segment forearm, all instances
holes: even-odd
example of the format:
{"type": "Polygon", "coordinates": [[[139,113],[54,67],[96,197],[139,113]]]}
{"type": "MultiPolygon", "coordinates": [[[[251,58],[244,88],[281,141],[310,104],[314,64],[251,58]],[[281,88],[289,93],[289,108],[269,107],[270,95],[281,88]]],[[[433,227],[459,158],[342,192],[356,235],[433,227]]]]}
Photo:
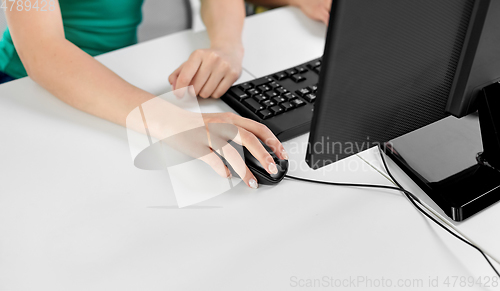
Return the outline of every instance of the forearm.
{"type": "Polygon", "coordinates": [[[247,0],[247,2],[257,5],[274,8],[275,7],[279,7],[289,5],[297,6],[294,0],[247,0]]]}
{"type": "Polygon", "coordinates": [[[245,12],[244,5],[242,0],[202,0],[201,14],[207,30],[211,43],[211,48],[219,48],[228,46],[241,49],[243,48],[241,36],[245,17],[245,12]]]}
{"type": "Polygon", "coordinates": [[[121,125],[125,126],[127,115],[137,106],[154,97],[154,96],[126,82],[110,70],[67,40],[62,39],[55,41],[44,41],[37,50],[20,50],[21,58],[31,78],[58,98],[76,108],[91,114],[121,125]]]}
{"type": "Polygon", "coordinates": [[[275,7],[289,5],[294,6],[302,10],[302,12],[310,18],[319,21],[323,21],[327,26],[330,18],[330,13],[332,2],[332,0],[247,0],[247,1],[257,5],[261,5],[269,7],[275,7]]]}
{"type": "Polygon", "coordinates": [[[129,84],[72,43],[65,39],[64,31],[58,1],[55,0],[55,9],[41,13],[33,10],[28,11],[6,10],[7,20],[14,44],[24,66],[30,77],[58,98],[76,108],[121,125],[125,125],[127,116],[134,108],[154,96],[129,84]]]}

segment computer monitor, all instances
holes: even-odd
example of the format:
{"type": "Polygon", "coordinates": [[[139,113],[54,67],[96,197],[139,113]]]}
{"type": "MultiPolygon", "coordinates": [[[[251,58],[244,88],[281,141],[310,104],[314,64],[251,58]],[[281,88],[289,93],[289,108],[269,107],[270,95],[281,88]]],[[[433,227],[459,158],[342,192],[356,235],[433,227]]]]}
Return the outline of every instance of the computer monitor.
{"type": "Polygon", "coordinates": [[[331,16],[319,85],[318,99],[315,105],[306,160],[310,167],[316,169],[376,145],[382,145],[386,152],[436,203],[452,220],[461,221],[500,200],[500,161],[500,53],[500,0],[334,0],[331,16]]]}

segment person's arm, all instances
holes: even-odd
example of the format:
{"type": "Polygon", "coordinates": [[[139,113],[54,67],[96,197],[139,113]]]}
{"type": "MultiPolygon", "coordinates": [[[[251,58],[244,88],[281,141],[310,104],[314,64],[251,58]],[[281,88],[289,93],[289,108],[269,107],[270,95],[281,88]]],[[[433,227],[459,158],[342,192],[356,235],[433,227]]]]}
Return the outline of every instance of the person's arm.
{"type": "Polygon", "coordinates": [[[328,24],[330,16],[330,12],[332,3],[332,0],[248,0],[246,1],[258,5],[270,7],[278,7],[288,5],[294,6],[300,8],[306,15],[312,19],[316,20],[321,21],[326,24],[328,24]]]}
{"type": "Polygon", "coordinates": [[[55,11],[28,11],[6,10],[7,21],[15,47],[26,70],[31,78],[58,98],[67,103],[81,110],[121,125],[125,125],[125,121],[129,112],[140,104],[154,96],[129,84],[99,62],[70,42],[65,38],[60,10],[58,1],[55,1],[55,11]]]}
{"type": "Polygon", "coordinates": [[[203,98],[213,97],[214,98],[220,98],[240,76],[242,69],[242,62],[244,51],[241,37],[245,15],[245,11],[243,1],[239,0],[202,0],[201,12],[210,40],[210,48],[206,49],[201,49],[194,52],[187,61],[171,74],[169,81],[174,89],[186,87],[190,85],[194,86],[196,94],[203,98]]]}
{"type": "MultiPolygon", "coordinates": [[[[42,12],[33,10],[25,11],[7,10],[7,20],[14,44],[23,64],[31,78],[59,99],[78,109],[126,127],[126,118],[132,110],[155,96],[128,83],[110,70],[73,44],[65,39],[62,20],[58,2],[56,1],[55,10],[42,12]]],[[[226,123],[235,125],[240,133],[241,143],[264,165],[272,172],[276,166],[272,158],[258,140],[260,139],[273,149],[280,159],[287,158],[282,145],[267,127],[254,121],[230,113],[216,113],[202,116],[207,127],[211,123],[226,123]]],[[[174,106],[167,102],[161,104],[163,112],[162,116],[170,116],[170,120],[178,120],[177,124],[166,122],[162,117],[152,120],[148,120],[148,129],[153,136],[165,136],[165,132],[178,132],[182,125],[197,122],[197,117],[191,113],[174,106]]],[[[256,188],[256,179],[240,158],[233,158],[230,162],[233,167],[238,164],[236,168],[238,173],[249,187],[256,188]]],[[[199,158],[208,164],[218,173],[222,176],[227,176],[229,172],[218,157],[213,153],[199,158]]],[[[192,146],[196,148],[207,146],[192,140],[192,146]]],[[[140,125],[131,129],[141,130],[140,125]]]]}

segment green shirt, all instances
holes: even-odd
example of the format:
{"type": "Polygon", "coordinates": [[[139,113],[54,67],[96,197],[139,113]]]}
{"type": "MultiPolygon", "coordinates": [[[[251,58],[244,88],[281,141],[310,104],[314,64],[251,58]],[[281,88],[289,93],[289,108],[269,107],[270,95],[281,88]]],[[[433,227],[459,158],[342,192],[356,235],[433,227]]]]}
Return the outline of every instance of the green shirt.
{"type": "MultiPolygon", "coordinates": [[[[137,43],[137,27],[142,19],[141,7],[144,0],[59,0],[63,22],[64,30],[66,39],[73,43],[84,51],[93,56],[137,43]]],[[[0,71],[16,78],[28,76],[14,46],[8,27],[4,32],[0,42],[0,71]]],[[[38,0],[40,7],[43,1],[38,0]]],[[[37,13],[47,13],[39,10],[37,13]]],[[[44,3],[50,0],[43,0],[44,3]]],[[[45,9],[48,9],[48,4],[45,9]]]]}

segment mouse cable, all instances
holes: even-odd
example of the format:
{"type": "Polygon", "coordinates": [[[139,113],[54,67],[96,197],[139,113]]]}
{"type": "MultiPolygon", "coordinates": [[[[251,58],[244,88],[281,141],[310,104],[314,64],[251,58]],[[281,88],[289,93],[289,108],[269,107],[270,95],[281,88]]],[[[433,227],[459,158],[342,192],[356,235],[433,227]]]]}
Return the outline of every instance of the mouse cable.
{"type": "Polygon", "coordinates": [[[382,149],[381,150],[380,145],[378,148],[385,170],[392,180],[397,187],[383,185],[367,184],[347,183],[331,182],[316,180],[312,180],[288,175],[284,176],[287,178],[300,181],[314,183],[337,186],[346,187],[371,188],[385,189],[398,191],[403,192],[405,196],[413,205],[416,208],[429,219],[455,237],[478,251],[485,259],[491,267],[498,277],[500,277],[500,274],[491,262],[482,249],[456,234],[421,208],[419,204],[425,207],[423,203],[412,193],[404,188],[394,177],[388,167],[384,157],[382,149]]]}
{"type": "MultiPolygon", "coordinates": [[[[445,224],[457,234],[459,234],[463,238],[472,244],[480,248],[482,248],[478,244],[468,237],[447,220],[437,213],[430,207],[414,196],[413,198],[423,207],[430,213],[434,215],[434,218],[438,218],[441,222],[445,224]]],[[[402,189],[403,188],[399,183],[397,184],[392,180],[396,178],[394,178],[391,173],[392,178],[385,174],[380,170],[372,165],[367,161],[359,155],[355,155],[362,160],[392,183],[397,186],[399,185],[402,189]]],[[[495,257],[483,249],[482,251],[491,259],[500,264],[500,260],[495,257]]],[[[380,153],[382,161],[385,162],[383,151],[379,148],[380,153]]],[[[385,169],[390,173],[387,165],[385,165],[385,169]]]]}

